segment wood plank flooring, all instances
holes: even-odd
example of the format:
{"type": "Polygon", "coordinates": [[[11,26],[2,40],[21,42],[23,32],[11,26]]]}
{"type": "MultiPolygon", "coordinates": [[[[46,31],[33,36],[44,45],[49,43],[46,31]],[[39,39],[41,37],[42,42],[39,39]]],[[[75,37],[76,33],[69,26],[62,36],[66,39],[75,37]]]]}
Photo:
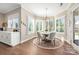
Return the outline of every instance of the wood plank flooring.
{"type": "Polygon", "coordinates": [[[63,46],[57,49],[53,49],[49,50],[47,49],[43,49],[38,47],[33,44],[33,40],[34,39],[30,40],[24,43],[18,45],[14,47],[11,47],[2,43],[0,43],[0,55],[75,55],[79,54],[79,53],[76,52],[72,47],[73,46],[70,46],[66,41],[63,46]]]}

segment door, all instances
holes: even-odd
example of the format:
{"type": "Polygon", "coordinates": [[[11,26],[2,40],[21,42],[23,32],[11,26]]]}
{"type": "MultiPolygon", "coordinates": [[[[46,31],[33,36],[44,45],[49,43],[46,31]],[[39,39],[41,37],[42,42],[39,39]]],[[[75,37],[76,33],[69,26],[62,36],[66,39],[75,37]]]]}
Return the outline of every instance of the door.
{"type": "Polygon", "coordinates": [[[73,34],[74,34],[73,38],[73,42],[78,46],[79,46],[79,8],[77,9],[73,12],[73,25],[74,23],[73,30],[73,34]]]}

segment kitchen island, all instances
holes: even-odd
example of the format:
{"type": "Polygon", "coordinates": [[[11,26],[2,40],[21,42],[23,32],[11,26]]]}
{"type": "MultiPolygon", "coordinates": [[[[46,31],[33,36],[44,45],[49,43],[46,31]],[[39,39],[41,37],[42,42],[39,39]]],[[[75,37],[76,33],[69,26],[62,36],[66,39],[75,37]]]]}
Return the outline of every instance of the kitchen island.
{"type": "Polygon", "coordinates": [[[4,31],[0,31],[0,42],[7,44],[11,46],[15,46],[20,43],[20,32],[14,32],[4,31]]]}

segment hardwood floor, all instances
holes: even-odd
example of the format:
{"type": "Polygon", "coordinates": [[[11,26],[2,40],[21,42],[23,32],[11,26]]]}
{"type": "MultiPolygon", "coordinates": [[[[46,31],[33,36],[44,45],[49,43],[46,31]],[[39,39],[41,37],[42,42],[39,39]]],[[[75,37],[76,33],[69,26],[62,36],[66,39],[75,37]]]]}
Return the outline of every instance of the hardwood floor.
{"type": "Polygon", "coordinates": [[[33,40],[30,40],[22,44],[20,44],[14,47],[11,47],[2,43],[0,43],[0,55],[72,55],[70,54],[75,55],[79,54],[79,53],[76,52],[72,47],[73,46],[70,46],[66,41],[63,46],[57,49],[53,49],[49,50],[47,49],[43,49],[38,47],[33,44],[33,40]]]}

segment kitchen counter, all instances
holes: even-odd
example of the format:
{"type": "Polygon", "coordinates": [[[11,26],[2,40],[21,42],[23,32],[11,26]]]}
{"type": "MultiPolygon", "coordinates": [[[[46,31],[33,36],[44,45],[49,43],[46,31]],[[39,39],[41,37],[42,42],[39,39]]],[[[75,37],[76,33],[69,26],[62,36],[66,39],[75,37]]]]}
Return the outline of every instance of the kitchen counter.
{"type": "Polygon", "coordinates": [[[20,32],[14,32],[4,31],[0,31],[0,42],[7,44],[11,46],[15,46],[20,43],[20,32]]]}

